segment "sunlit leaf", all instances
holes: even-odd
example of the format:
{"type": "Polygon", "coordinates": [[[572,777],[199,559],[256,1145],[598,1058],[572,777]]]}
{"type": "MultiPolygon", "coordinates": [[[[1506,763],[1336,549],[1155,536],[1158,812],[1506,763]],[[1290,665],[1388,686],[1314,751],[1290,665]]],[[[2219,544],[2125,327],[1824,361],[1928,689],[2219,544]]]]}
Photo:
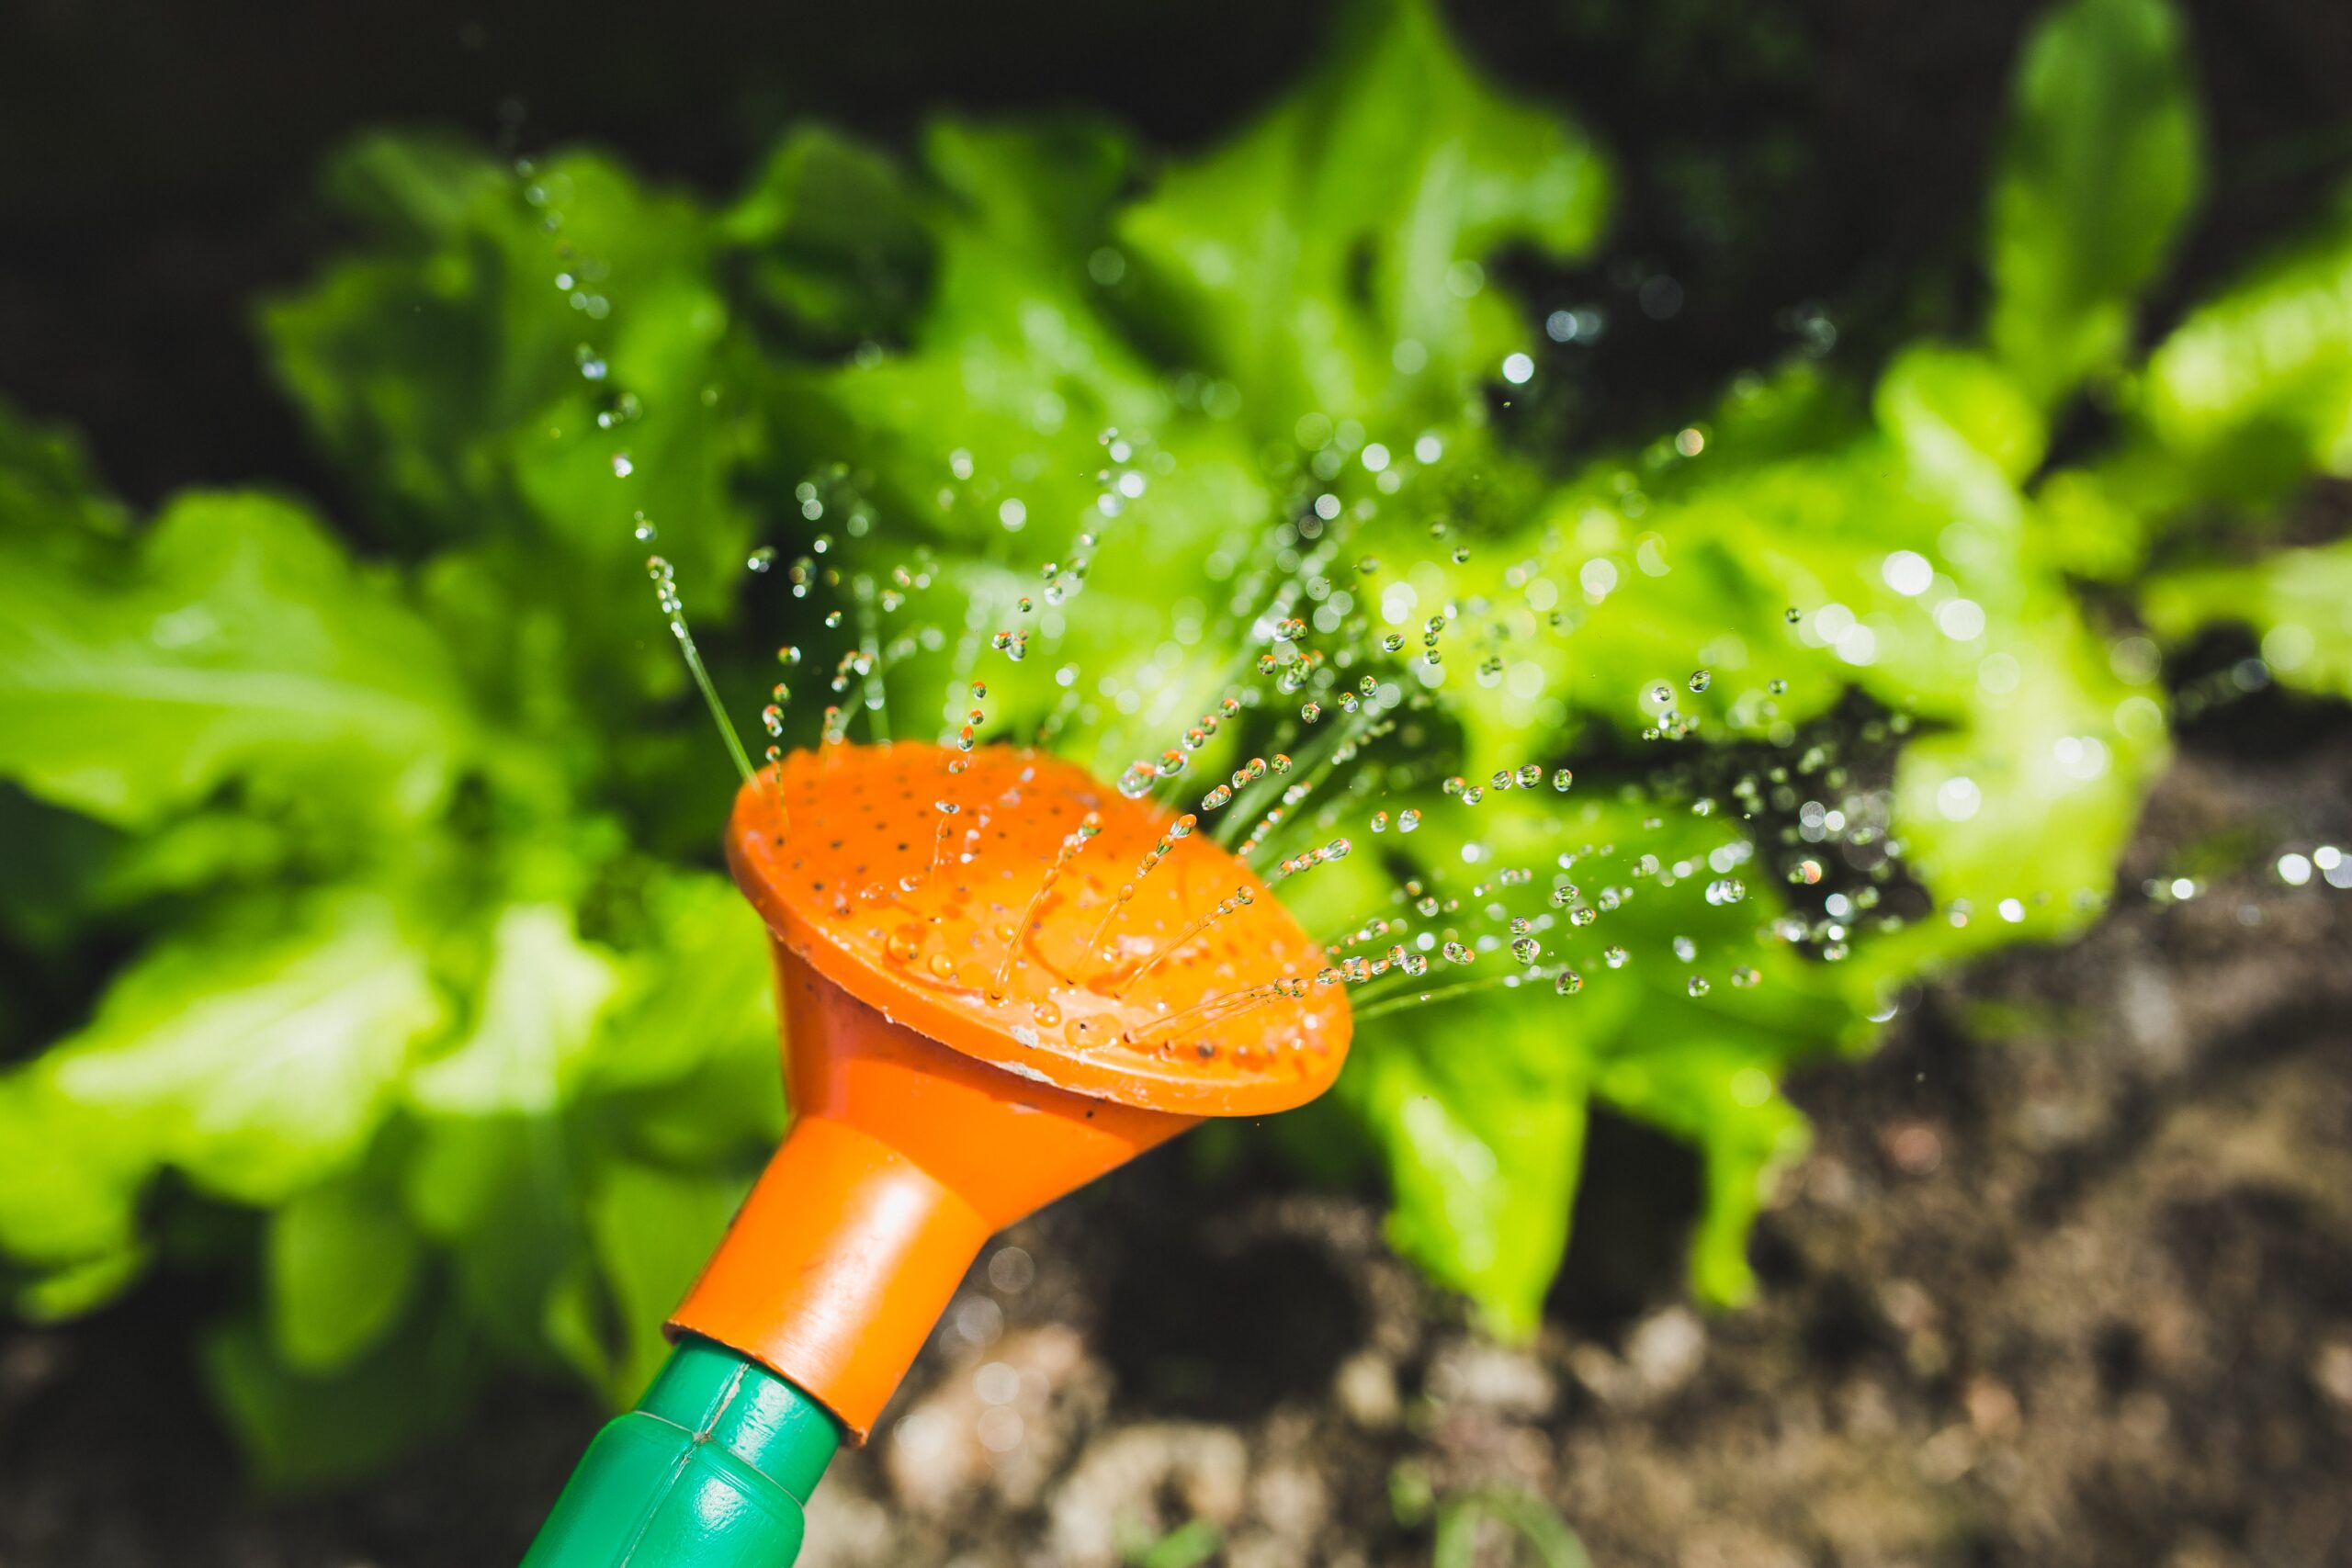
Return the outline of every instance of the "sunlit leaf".
{"type": "Polygon", "coordinates": [[[1421,0],[1384,0],[1349,9],[1335,50],[1308,82],[1227,146],[1166,175],[1151,196],[1122,215],[1120,243],[1148,273],[1145,299],[1171,312],[1201,364],[1238,387],[1243,412],[1261,436],[1287,436],[1301,415],[1356,419],[1407,442],[1430,420],[1458,421],[1466,397],[1529,339],[1529,320],[1485,279],[1484,264],[1502,246],[1523,243],[1560,259],[1579,254],[1596,241],[1609,195],[1605,167],[1580,132],[1554,114],[1510,100],[1473,73],[1435,6],[1421,0]]]}
{"type": "Polygon", "coordinates": [[[356,567],[309,516],[283,502],[251,494],[196,494],[175,502],[129,559],[103,574],[17,556],[0,576],[0,769],[43,797],[123,826],[149,827],[230,782],[331,815],[350,809],[411,818],[436,805],[474,741],[468,707],[430,631],[382,578],[356,567]]]}
{"type": "Polygon", "coordinates": [[[2167,0],[2072,0],[2041,21],[2029,39],[2014,87],[2011,117],[1992,195],[1988,245],[1995,291],[1989,334],[1996,352],[2043,404],[2053,403],[2088,376],[2114,368],[2129,345],[2136,302],[2167,259],[2201,183],[2200,131],[2178,16],[2167,0]]]}
{"type": "Polygon", "coordinates": [[[59,1045],[34,1066],[36,1089],[77,1122],[93,1156],[128,1145],[148,1163],[175,1167],[206,1190],[248,1203],[279,1202],[353,1163],[384,1116],[418,1047],[443,1027],[447,1010],[417,944],[384,899],[355,896],[245,908],[237,918],[180,934],[149,951],[112,985],[89,1027],[59,1045]]]}
{"type": "Polygon", "coordinates": [[[2352,194],[2346,194],[2312,235],[2263,263],[2239,283],[2194,310],[2159,344],[2149,359],[2137,408],[2155,443],[2156,453],[2135,456],[2181,472],[2177,501],[2211,496],[2249,502],[2274,501],[2306,472],[2352,475],[2352,194]]]}
{"type": "Polygon", "coordinates": [[[417,1071],[408,1082],[409,1098],[424,1110],[444,1116],[549,1113],[560,1107],[590,1046],[596,1020],[619,982],[612,960],[579,941],[567,910],[547,906],[521,906],[503,911],[493,934],[492,965],[471,1033],[456,1050],[417,1071]]]}
{"type": "Polygon", "coordinates": [[[2166,637],[2184,639],[2211,624],[2245,624],[2258,633],[2264,663],[2276,680],[2297,689],[2352,700],[2352,543],[2279,552],[2253,564],[2184,569],[2160,577],[2150,583],[2144,604],[2150,625],[2166,637]]]}

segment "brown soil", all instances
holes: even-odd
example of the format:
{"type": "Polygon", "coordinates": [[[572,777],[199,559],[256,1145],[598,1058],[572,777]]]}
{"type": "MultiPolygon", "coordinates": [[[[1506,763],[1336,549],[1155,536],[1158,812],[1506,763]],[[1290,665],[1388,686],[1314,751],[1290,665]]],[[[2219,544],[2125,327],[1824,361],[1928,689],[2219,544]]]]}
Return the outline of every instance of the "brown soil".
{"type": "MultiPolygon", "coordinates": [[[[1682,1301],[1669,1269],[1691,1191],[1686,1156],[1629,1127],[1602,1127],[1566,1283],[1536,1345],[1487,1343],[1384,1249],[1372,1201],[1199,1180],[1180,1151],[1150,1160],[1020,1228],[974,1275],[872,1448],[839,1463],[813,1505],[808,1565],[1114,1564],[1185,1524],[1231,1568],[1429,1562],[1431,1499],[1505,1492],[1544,1498],[1603,1565],[2260,1565],[2352,1563],[2352,895],[2270,876],[2268,845],[2352,840],[2352,738],[2340,733],[2269,761],[2211,732],[2179,762],[2153,802],[2124,884],[2175,872],[2196,847],[2244,833],[2265,852],[2186,904],[2132,898],[2073,949],[2014,955],[1914,998],[1877,1056],[1815,1070],[1797,1088],[1819,1136],[1756,1237],[1762,1296],[1747,1311],[1708,1315],[1682,1301]]],[[[184,1306],[153,1296],[89,1325],[0,1339],[0,1562],[15,1568],[512,1563],[597,1416],[566,1395],[523,1390],[446,1450],[347,1497],[270,1505],[248,1499],[185,1371],[184,1306]]],[[[1480,1562],[1511,1562],[1508,1531],[1478,1526],[1480,1562]]]]}

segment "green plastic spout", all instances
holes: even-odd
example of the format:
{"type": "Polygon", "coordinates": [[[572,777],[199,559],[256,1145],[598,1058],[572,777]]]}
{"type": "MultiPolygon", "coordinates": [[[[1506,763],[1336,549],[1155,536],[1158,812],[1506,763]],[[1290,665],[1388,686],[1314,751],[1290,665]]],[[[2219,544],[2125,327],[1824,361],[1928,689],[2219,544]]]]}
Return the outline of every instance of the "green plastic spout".
{"type": "Polygon", "coordinates": [[[805,1533],[804,1504],[841,1444],[842,1430],[821,1406],[780,1375],[707,1339],[684,1337],[635,1409],[609,1422],[594,1438],[523,1561],[525,1568],[783,1568],[796,1559],[805,1533]]]}

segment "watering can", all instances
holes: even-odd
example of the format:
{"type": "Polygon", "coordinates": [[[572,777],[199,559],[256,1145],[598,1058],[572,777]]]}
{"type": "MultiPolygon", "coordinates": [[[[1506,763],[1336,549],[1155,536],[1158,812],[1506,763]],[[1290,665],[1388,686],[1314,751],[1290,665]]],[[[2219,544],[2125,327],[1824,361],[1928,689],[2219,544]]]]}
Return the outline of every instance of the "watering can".
{"type": "Polygon", "coordinates": [[[794,1122],[669,1325],[675,1348],[644,1396],[595,1437],[525,1559],[525,1568],[770,1568],[793,1562],[805,1534],[804,1505],[840,1446],[863,1443],[990,1235],[1209,1116],[1259,1116],[1301,1104],[1329,1087],[1345,1056],[1351,1023],[1342,987],[1308,987],[1324,955],[1244,863],[1160,807],[1104,786],[1075,765],[1023,750],[835,743],[786,758],[743,786],[729,823],[728,859],[773,939],[794,1122]]]}

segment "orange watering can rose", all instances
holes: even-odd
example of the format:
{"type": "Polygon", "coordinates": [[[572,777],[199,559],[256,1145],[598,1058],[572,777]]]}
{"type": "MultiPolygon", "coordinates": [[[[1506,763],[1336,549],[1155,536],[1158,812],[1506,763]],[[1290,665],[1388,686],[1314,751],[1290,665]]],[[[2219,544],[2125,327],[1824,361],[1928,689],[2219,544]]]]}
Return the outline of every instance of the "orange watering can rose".
{"type": "Polygon", "coordinates": [[[1326,958],[1249,866],[1165,808],[1104,785],[1070,762],[995,746],[964,753],[927,744],[854,746],[837,741],[780,760],[739,793],[726,843],[736,878],[771,930],[782,1005],[794,1125],[670,1325],[682,1348],[641,1405],[601,1434],[526,1560],[535,1568],[788,1562],[800,1538],[799,1506],[840,1438],[863,1442],[988,1235],[1207,1116],[1259,1115],[1299,1105],[1329,1087],[1344,1061],[1351,1023],[1344,987],[1311,984],[1326,958]]]}
{"type": "Polygon", "coordinates": [[[1341,987],[1305,986],[1329,961],[1250,867],[1164,807],[1117,794],[1072,763],[1031,750],[989,746],[965,756],[923,743],[797,751],[739,794],[727,846],[738,883],[765,919],[779,945],[863,1002],[955,1051],[1080,1094],[1165,1112],[1243,1116],[1288,1109],[1314,1097],[1336,1077],[1349,1040],[1349,1012],[1341,987]],[[1253,991],[1294,979],[1301,996],[1253,991]]]}

